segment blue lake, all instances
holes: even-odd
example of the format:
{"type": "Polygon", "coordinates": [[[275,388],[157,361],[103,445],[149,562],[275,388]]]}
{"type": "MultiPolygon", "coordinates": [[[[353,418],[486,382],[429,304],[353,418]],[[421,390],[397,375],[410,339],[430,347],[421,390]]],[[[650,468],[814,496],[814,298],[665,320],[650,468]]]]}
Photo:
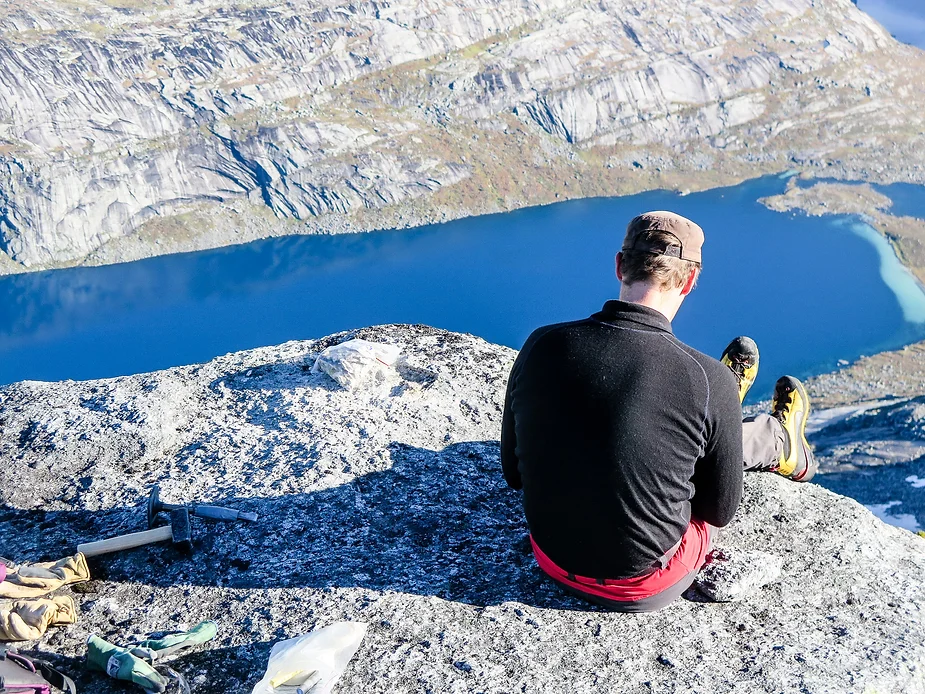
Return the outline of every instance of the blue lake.
{"type": "Polygon", "coordinates": [[[888,185],[875,185],[874,188],[891,199],[894,204],[886,211],[897,216],[911,216],[925,219],[925,186],[908,183],[895,183],[888,185]]]}
{"type": "Polygon", "coordinates": [[[733,335],[750,334],[762,349],[762,368],[754,396],[767,395],[778,375],[785,372],[803,376],[833,368],[837,362],[925,338],[925,295],[873,236],[850,219],[821,219],[770,212],[755,201],[784,190],[784,180],[766,177],[735,187],[684,196],[658,191],[629,197],[582,200],[408,230],[345,235],[284,237],[211,251],[168,256],[100,268],[77,268],[0,278],[0,384],[23,379],[82,379],[127,374],[204,361],[230,351],[320,336],[339,330],[386,322],[419,322],[476,335],[517,348],[535,326],[587,316],[620,291],[612,265],[627,221],[642,210],[672,209],[703,224],[707,234],[702,279],[675,321],[675,334],[699,349],[717,355],[733,335]]]}

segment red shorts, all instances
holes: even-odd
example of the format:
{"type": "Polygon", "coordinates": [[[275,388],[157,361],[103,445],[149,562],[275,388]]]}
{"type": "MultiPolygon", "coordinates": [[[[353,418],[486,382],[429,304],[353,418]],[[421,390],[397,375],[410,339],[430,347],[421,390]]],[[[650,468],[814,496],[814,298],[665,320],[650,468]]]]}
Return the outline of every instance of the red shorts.
{"type": "Polygon", "coordinates": [[[560,568],[547,557],[531,537],[533,552],[540,569],[556,581],[577,592],[616,602],[633,602],[650,598],[693,576],[703,564],[711,545],[711,526],[700,520],[692,519],[681,540],[680,546],[664,568],[658,568],[641,576],[623,579],[606,579],[602,580],[573,575],[560,568]]]}

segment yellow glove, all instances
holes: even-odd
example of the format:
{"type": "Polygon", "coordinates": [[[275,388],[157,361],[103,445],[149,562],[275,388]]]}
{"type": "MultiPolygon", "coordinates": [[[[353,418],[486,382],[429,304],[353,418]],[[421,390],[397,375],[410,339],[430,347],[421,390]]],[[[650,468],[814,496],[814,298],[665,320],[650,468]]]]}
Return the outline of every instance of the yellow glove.
{"type": "Polygon", "coordinates": [[[0,582],[0,598],[28,598],[44,596],[65,585],[87,581],[90,577],[86,559],[83,554],[78,553],[72,557],[67,557],[56,562],[16,565],[4,561],[7,567],[7,575],[4,581],[0,582]]]}
{"type": "Polygon", "coordinates": [[[33,640],[41,637],[49,626],[72,624],[76,623],[77,617],[75,602],[68,596],[54,596],[50,598],[35,598],[6,601],[0,601],[0,640],[7,641],[33,640]]]}

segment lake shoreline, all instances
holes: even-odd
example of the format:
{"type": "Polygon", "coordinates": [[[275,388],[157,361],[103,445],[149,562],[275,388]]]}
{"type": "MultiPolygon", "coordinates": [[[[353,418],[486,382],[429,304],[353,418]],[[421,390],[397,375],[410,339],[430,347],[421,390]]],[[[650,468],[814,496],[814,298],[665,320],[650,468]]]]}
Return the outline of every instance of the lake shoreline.
{"type": "MultiPolygon", "coordinates": [[[[369,233],[288,236],[197,253],[166,255],[126,264],[22,274],[4,278],[5,308],[0,317],[0,381],[103,378],[201,362],[219,354],[380,323],[421,323],[478,336],[517,349],[536,326],[589,315],[619,291],[612,263],[627,220],[644,209],[671,209],[700,222],[708,232],[708,263],[699,287],[674,327],[679,338],[706,353],[717,355],[732,335],[749,334],[761,344],[768,375],[782,368],[800,378],[832,369],[836,363],[924,339],[923,323],[905,313],[894,287],[884,280],[876,244],[828,221],[800,215],[792,219],[759,204],[758,199],[783,193],[787,184],[780,176],[768,176],[735,186],[686,195],[658,191],[627,197],[601,197],[453,221],[443,225],[369,233]],[[799,247],[807,257],[820,258],[838,247],[842,262],[824,264],[805,278],[804,295],[789,295],[785,301],[766,289],[799,247]],[[749,310],[716,311],[745,290],[749,295],[749,310]],[[777,327],[784,320],[804,337],[797,351],[777,327]],[[840,317],[861,309],[865,318],[842,326],[840,317]]],[[[761,379],[754,393],[772,389],[774,379],[761,379]]],[[[916,308],[925,307],[925,293],[915,290],[916,308]]]]}
{"type": "MultiPolygon", "coordinates": [[[[876,190],[867,183],[859,182],[805,181],[806,185],[799,185],[797,176],[788,180],[787,190],[782,194],[760,199],[759,203],[772,210],[783,213],[797,211],[813,217],[832,216],[849,216],[858,218],[877,232],[890,244],[900,264],[914,276],[919,286],[925,288],[925,220],[917,216],[892,214],[893,201],[886,193],[876,190]]],[[[925,198],[925,188],[921,191],[925,198]]]]}
{"type": "MultiPolygon", "coordinates": [[[[871,177],[849,177],[859,173],[836,164],[821,171],[779,166],[757,166],[751,171],[654,172],[633,178],[602,175],[582,176],[580,171],[561,171],[561,177],[572,180],[556,187],[549,179],[524,185],[514,194],[492,200],[487,195],[480,198],[471,191],[452,190],[473,185],[472,181],[463,181],[447,189],[442,188],[429,196],[414,199],[389,207],[365,210],[357,214],[329,214],[302,221],[274,218],[269,210],[241,200],[232,200],[217,209],[213,206],[191,207],[182,214],[149,221],[128,235],[113,239],[83,258],[54,263],[22,265],[0,251],[0,276],[81,267],[95,267],[136,261],[159,256],[219,249],[265,239],[288,236],[363,233],[419,228],[467,218],[498,214],[574,200],[630,196],[659,191],[687,194],[732,187],[765,177],[789,175],[812,180],[818,174],[845,185],[907,183],[925,185],[925,176],[916,181],[909,171],[871,177]],[[445,200],[452,192],[453,200],[445,200]]],[[[875,223],[874,227],[889,238],[891,230],[875,223]]],[[[853,211],[833,211],[832,214],[857,214],[853,211]]],[[[921,278],[925,276],[924,258],[921,278]]]]}

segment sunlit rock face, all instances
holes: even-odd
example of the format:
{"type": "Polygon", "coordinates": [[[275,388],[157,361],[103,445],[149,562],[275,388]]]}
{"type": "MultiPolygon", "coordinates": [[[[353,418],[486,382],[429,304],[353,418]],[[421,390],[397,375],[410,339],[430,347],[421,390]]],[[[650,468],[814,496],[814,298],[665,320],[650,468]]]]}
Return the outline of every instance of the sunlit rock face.
{"type": "MultiPolygon", "coordinates": [[[[207,220],[186,227],[179,248],[302,229],[285,221],[317,221],[319,228],[341,229],[346,219],[365,229],[390,221],[405,224],[571,196],[681,184],[670,172],[741,177],[796,166],[832,168],[828,173],[913,179],[919,175],[909,155],[920,133],[922,94],[908,86],[922,59],[918,51],[898,44],[848,0],[663,0],[409,1],[345,3],[323,0],[142,3],[131,0],[39,1],[0,7],[0,248],[24,267],[79,260],[150,221],[195,212],[207,220]],[[403,222],[376,212],[401,206],[413,214],[403,222]]],[[[137,254],[162,253],[150,238],[137,254]]]]}

